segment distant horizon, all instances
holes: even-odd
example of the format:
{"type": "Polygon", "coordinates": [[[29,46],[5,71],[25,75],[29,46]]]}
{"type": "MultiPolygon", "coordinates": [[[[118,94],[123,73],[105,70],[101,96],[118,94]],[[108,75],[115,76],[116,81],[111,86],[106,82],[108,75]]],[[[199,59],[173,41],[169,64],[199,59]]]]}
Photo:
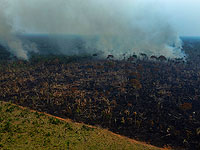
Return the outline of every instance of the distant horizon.
{"type": "MultiPolygon", "coordinates": [[[[74,34],[69,34],[65,33],[67,34],[61,33],[52,33],[54,34],[50,33],[24,33],[20,34],[17,35],[65,35],[78,36],[98,36],[96,35],[88,35],[74,34]]],[[[179,35],[179,37],[187,37],[200,38],[200,35],[179,35]]]]}
{"type": "Polygon", "coordinates": [[[178,36],[181,38],[195,38],[196,40],[196,38],[200,39],[200,35],[198,36],[178,36]]]}

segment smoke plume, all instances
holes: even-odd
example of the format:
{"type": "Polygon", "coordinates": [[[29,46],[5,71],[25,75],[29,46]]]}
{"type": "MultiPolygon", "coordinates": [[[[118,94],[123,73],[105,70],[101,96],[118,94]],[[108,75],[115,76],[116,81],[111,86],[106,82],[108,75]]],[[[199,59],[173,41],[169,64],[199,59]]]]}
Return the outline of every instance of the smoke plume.
{"type": "MultiPolygon", "coordinates": [[[[55,0],[9,0],[9,6],[4,13],[3,9],[0,16],[0,27],[1,25],[0,34],[0,40],[4,41],[10,47],[10,51],[20,58],[27,58],[27,51],[23,49],[22,43],[12,34],[12,30],[18,31],[22,31],[26,33],[33,33],[73,35],[78,35],[84,40],[86,52],[93,53],[100,51],[105,55],[112,54],[119,57],[126,53],[127,55],[132,54],[145,53],[148,55],[163,55],[170,58],[183,57],[184,53],[180,50],[182,45],[178,35],[173,29],[164,13],[160,11],[158,7],[153,4],[149,3],[148,4],[138,0],[55,0]],[[11,19],[11,23],[7,21],[11,19]],[[6,11],[7,16],[5,14],[6,11]]],[[[66,45],[61,51],[66,54],[70,54],[69,48],[66,45]]],[[[60,41],[61,48],[64,45],[62,45],[60,41]]]]}
{"type": "Polygon", "coordinates": [[[28,60],[28,52],[31,51],[37,51],[36,45],[33,43],[23,43],[23,41],[17,36],[17,32],[14,29],[13,18],[9,14],[7,10],[8,10],[10,5],[9,5],[8,1],[4,0],[0,0],[0,44],[4,46],[10,52],[15,56],[19,58],[20,59],[28,60]]]}

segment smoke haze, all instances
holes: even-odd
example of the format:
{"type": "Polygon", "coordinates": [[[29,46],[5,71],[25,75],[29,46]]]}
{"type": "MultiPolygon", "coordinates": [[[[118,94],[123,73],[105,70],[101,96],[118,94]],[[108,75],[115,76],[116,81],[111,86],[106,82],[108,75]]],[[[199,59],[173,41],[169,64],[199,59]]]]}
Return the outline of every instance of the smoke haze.
{"type": "Polygon", "coordinates": [[[2,11],[6,9],[6,5],[5,1],[4,3],[2,2],[0,6],[0,43],[4,46],[9,48],[9,51],[15,55],[19,58],[24,59],[28,59],[27,54],[27,52],[23,49],[21,41],[13,35],[12,34],[12,27],[9,23],[8,21],[10,21],[5,17],[7,17],[4,11],[2,11]]]}
{"type": "MultiPolygon", "coordinates": [[[[167,18],[154,4],[141,2],[137,0],[62,0],[9,0],[6,8],[4,6],[0,11],[0,41],[6,43],[12,53],[18,57],[26,59],[28,58],[26,49],[24,49],[23,42],[14,36],[16,32],[40,34],[77,35],[83,39],[85,44],[85,48],[88,53],[94,53],[100,51],[105,55],[112,54],[118,58],[124,54],[134,54],[145,53],[148,55],[163,55],[172,58],[185,56],[181,49],[181,41],[178,36],[169,23],[167,18]]],[[[63,45],[64,41],[59,44],[64,54],[71,54],[69,47],[63,45]]],[[[6,1],[0,0],[1,4],[6,1]]],[[[26,46],[30,50],[30,46],[26,46]]]]}

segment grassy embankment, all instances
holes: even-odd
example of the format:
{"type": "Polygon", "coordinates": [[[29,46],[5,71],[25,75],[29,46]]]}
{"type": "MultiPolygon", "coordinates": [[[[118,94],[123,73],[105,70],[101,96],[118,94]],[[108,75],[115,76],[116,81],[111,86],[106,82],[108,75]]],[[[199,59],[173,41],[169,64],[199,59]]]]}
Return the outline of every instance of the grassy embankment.
{"type": "Polygon", "coordinates": [[[158,148],[151,146],[114,134],[109,131],[97,127],[93,127],[86,125],[82,123],[75,123],[69,120],[66,120],[59,118],[54,117],[47,114],[35,112],[28,109],[24,109],[18,106],[0,101],[0,149],[13,149],[18,150],[25,149],[27,150],[32,149],[36,150],[45,149],[62,149],[68,150],[75,149],[79,150],[83,149],[106,150],[106,149],[111,150],[121,149],[126,150],[160,150],[158,148]]]}

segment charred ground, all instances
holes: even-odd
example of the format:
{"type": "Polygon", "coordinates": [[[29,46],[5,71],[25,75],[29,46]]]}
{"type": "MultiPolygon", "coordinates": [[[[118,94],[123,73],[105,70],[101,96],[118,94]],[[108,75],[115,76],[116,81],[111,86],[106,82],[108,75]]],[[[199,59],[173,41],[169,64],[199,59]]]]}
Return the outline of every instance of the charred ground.
{"type": "MultiPolygon", "coordinates": [[[[172,147],[188,149],[199,149],[200,133],[200,63],[199,59],[200,55],[200,40],[194,40],[184,38],[184,50],[188,56],[185,62],[182,59],[168,60],[163,57],[158,58],[154,57],[148,58],[143,54],[139,56],[134,56],[120,61],[111,59],[93,59],[97,56],[85,57],[80,56],[74,57],[51,55],[46,56],[34,55],[29,61],[13,60],[6,54],[7,59],[2,59],[0,67],[0,99],[4,101],[8,101],[37,110],[45,112],[65,118],[68,117],[76,121],[94,125],[99,125],[126,136],[148,142],[157,146],[164,146],[168,145],[172,147]]],[[[6,58],[2,54],[1,58],[6,58]]]]}

